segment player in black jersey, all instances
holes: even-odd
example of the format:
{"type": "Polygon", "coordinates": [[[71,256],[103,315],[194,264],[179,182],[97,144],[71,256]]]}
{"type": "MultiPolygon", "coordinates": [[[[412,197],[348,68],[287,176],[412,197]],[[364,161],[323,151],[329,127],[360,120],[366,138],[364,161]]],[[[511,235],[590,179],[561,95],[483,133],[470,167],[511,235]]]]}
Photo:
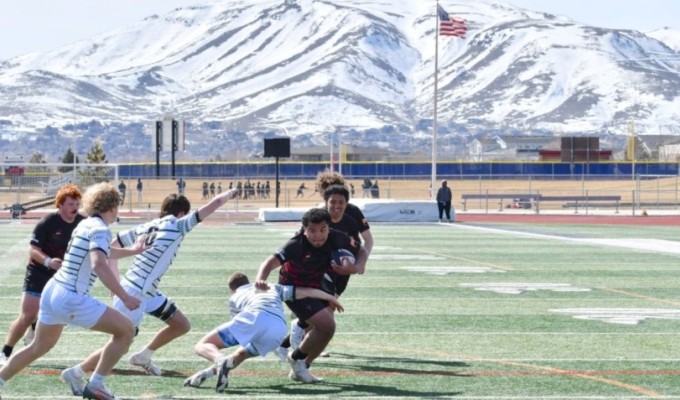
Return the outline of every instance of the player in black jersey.
{"type": "MultiPolygon", "coordinates": [[[[60,267],[73,230],[85,217],[77,213],[80,206],[81,193],[75,185],[69,184],[60,188],[55,197],[55,204],[57,211],[45,215],[36,225],[31,236],[29,252],[29,262],[27,266],[24,281],[22,301],[19,316],[10,326],[0,358],[0,367],[10,356],[14,347],[27,330],[36,322],[39,309],[40,298],[44,287],[48,281],[60,267]]],[[[35,328],[31,328],[27,335],[26,342],[30,343],[35,328]]]]}
{"type": "MultiPolygon", "coordinates": [[[[303,287],[320,288],[325,273],[330,270],[340,274],[363,273],[368,253],[360,244],[343,233],[329,228],[330,214],[325,209],[313,208],[306,212],[302,219],[303,230],[290,239],[278,252],[269,257],[260,265],[255,284],[260,288],[266,287],[266,280],[273,269],[281,267],[278,284],[303,287]],[[341,266],[331,262],[331,255],[334,249],[348,249],[356,256],[356,264],[341,266]]],[[[298,348],[287,358],[293,368],[289,377],[293,380],[309,383],[314,383],[321,380],[307,373],[307,367],[321,353],[335,333],[335,323],[333,313],[326,301],[310,298],[285,302],[289,309],[312,327],[298,348]]]]}
{"type": "MultiPolygon", "coordinates": [[[[337,185],[332,185],[324,190],[323,195],[326,207],[331,217],[330,228],[344,233],[354,240],[360,243],[360,225],[358,221],[345,212],[349,201],[349,191],[345,186],[337,185]]],[[[329,275],[334,285],[333,290],[336,295],[340,296],[346,288],[351,275],[340,275],[330,271],[329,275]]]]}
{"type": "MultiPolygon", "coordinates": [[[[347,203],[345,213],[359,222],[360,230],[359,230],[361,237],[363,246],[368,252],[370,254],[372,250],[374,241],[370,229],[368,221],[359,207],[351,203],[347,203]]],[[[342,174],[335,172],[326,170],[317,174],[316,183],[317,190],[323,195],[324,191],[331,185],[336,185],[347,186],[344,176],[342,174]]]]}

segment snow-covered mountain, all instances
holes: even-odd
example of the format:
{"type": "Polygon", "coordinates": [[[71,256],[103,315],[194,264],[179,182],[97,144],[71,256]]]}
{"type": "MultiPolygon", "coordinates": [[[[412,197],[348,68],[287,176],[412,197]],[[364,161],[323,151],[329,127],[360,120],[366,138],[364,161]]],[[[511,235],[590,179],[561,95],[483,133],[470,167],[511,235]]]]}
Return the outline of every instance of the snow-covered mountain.
{"type": "Polygon", "coordinates": [[[648,36],[653,38],[663,43],[669,47],[677,52],[680,52],[680,30],[666,27],[646,33],[648,36]]]}
{"type": "MultiPolygon", "coordinates": [[[[193,122],[222,121],[228,128],[247,131],[266,122],[284,128],[291,134],[331,132],[340,127],[362,129],[393,125],[410,129],[433,117],[435,38],[434,2],[396,0],[235,0],[206,2],[148,17],[136,24],[45,53],[27,54],[0,63],[0,119],[17,129],[64,125],[74,121],[129,122],[149,123],[167,112],[193,122]]],[[[623,127],[613,132],[625,134],[624,124],[633,119],[640,125],[680,124],[680,61],[677,46],[637,31],[604,29],[580,24],[563,17],[529,11],[501,2],[486,0],[450,0],[442,4],[450,14],[466,19],[471,27],[465,38],[439,37],[438,119],[443,126],[469,124],[547,129],[556,132],[599,132],[608,127],[623,127]]]]}

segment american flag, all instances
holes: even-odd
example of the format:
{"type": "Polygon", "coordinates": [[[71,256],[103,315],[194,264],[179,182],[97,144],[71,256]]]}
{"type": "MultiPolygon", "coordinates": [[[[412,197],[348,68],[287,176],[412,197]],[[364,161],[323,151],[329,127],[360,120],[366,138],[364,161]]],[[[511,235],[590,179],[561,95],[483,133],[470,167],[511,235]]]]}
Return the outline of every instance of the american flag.
{"type": "Polygon", "coordinates": [[[465,20],[460,18],[451,18],[447,12],[437,3],[437,10],[438,14],[440,31],[440,35],[447,36],[464,37],[467,31],[467,24],[465,20]]]}

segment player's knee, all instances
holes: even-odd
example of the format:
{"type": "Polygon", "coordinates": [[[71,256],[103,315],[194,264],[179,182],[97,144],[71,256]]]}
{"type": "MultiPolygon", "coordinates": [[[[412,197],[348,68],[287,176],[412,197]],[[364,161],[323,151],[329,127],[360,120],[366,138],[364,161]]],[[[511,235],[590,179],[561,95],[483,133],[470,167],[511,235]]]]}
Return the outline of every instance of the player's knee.
{"type": "Polygon", "coordinates": [[[132,343],[136,334],[136,328],[130,323],[120,327],[119,331],[113,337],[118,340],[122,343],[128,346],[132,343]]]}
{"type": "Polygon", "coordinates": [[[326,320],[319,324],[315,325],[314,329],[320,334],[326,337],[331,337],[334,335],[336,327],[335,321],[331,318],[327,320],[326,320]]]}
{"type": "Polygon", "coordinates": [[[191,324],[187,318],[183,317],[184,318],[173,318],[173,320],[175,319],[178,321],[173,321],[173,326],[176,331],[181,335],[184,335],[190,332],[191,328],[191,324]]]}

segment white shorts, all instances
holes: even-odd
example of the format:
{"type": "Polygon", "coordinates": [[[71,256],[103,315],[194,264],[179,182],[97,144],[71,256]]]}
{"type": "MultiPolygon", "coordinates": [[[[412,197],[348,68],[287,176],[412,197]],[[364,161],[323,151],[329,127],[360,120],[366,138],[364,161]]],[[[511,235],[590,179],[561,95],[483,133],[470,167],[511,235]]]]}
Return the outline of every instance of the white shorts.
{"type": "Polygon", "coordinates": [[[138,289],[127,285],[123,283],[123,287],[128,294],[137,298],[140,299],[140,305],[137,309],[130,311],[117,296],[114,296],[112,302],[112,306],[117,310],[130,319],[134,327],[138,327],[141,323],[143,319],[144,313],[149,313],[161,307],[167,299],[166,296],[159,292],[152,298],[143,297],[138,289]]]}
{"type": "Polygon", "coordinates": [[[279,317],[265,312],[254,313],[248,312],[241,312],[230,321],[217,327],[217,333],[227,331],[232,334],[239,343],[244,348],[249,344],[263,357],[268,353],[278,347],[285,337],[287,333],[287,327],[286,322],[279,317]]]}
{"type": "Polygon", "coordinates": [[[89,329],[97,323],[107,309],[105,304],[89,295],[82,295],[71,291],[65,288],[53,279],[50,279],[44,289],[40,301],[40,309],[38,317],[38,322],[48,325],[74,325],[89,329]]]}

